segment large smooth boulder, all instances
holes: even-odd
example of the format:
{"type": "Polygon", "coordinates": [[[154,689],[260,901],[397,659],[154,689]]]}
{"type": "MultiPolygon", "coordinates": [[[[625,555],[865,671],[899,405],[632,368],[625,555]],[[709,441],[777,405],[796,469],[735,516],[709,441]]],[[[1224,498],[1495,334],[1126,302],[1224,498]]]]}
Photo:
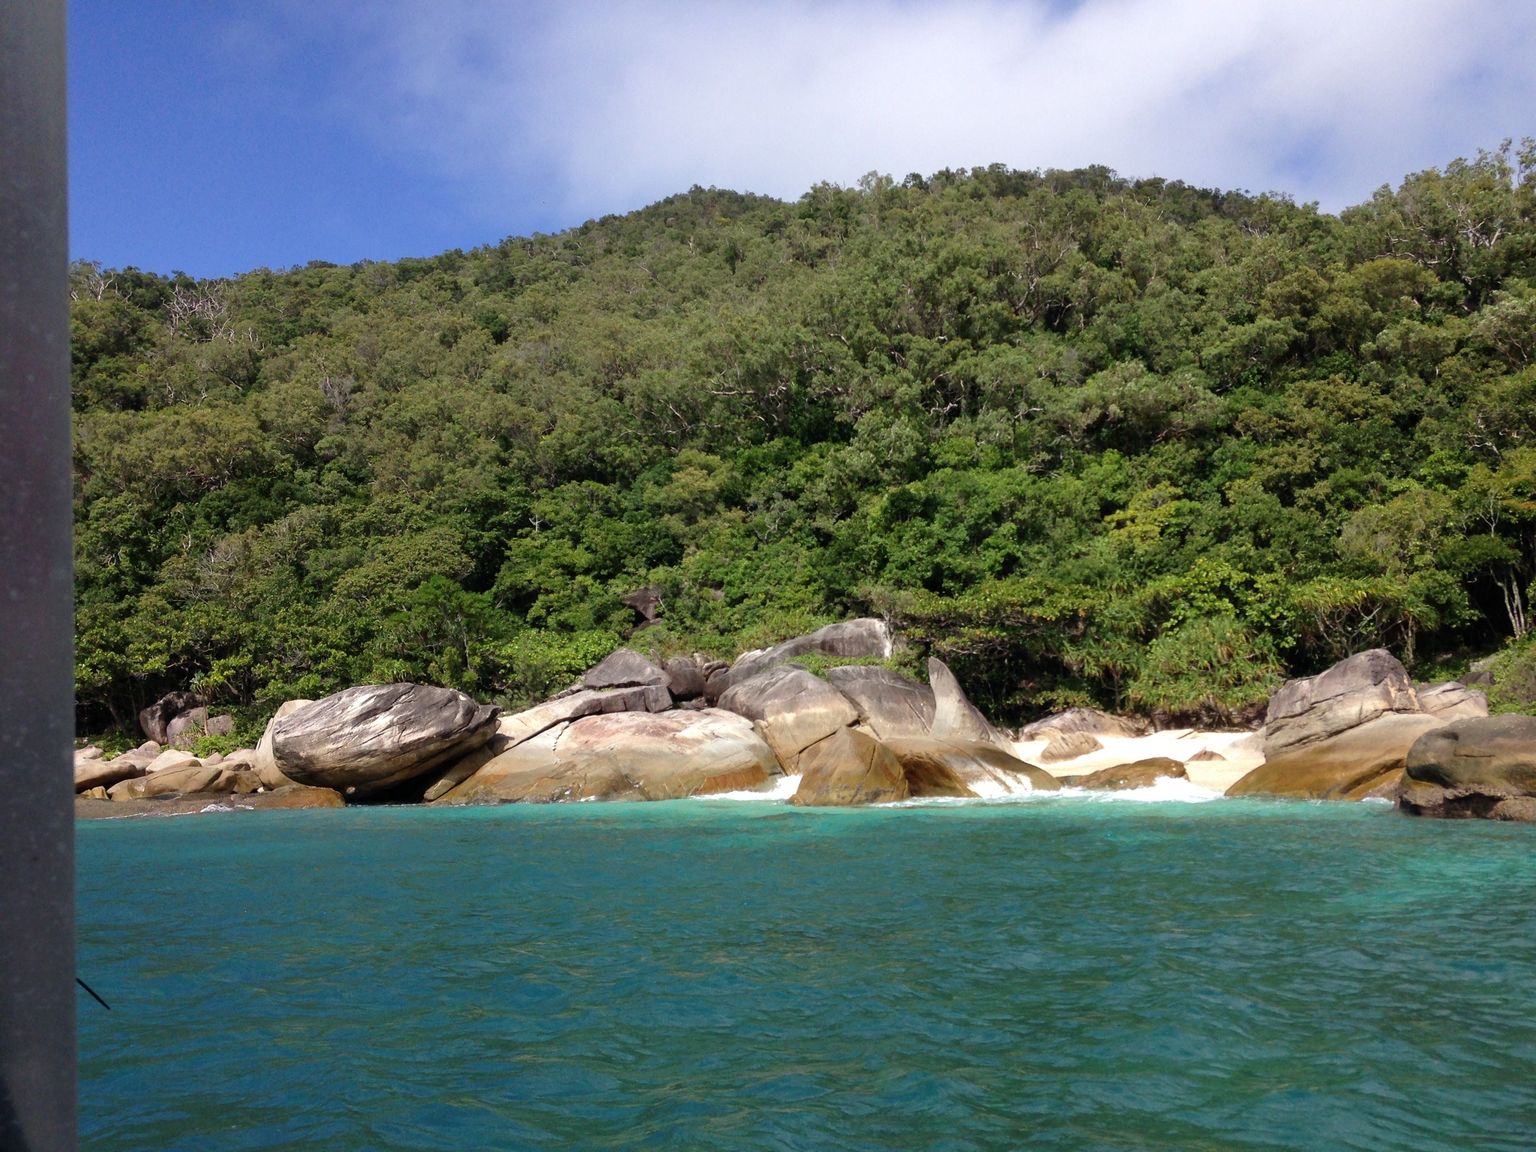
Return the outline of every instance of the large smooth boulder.
{"type": "Polygon", "coordinates": [[[1060,736],[1082,733],[1092,736],[1137,737],[1148,734],[1149,726],[1144,721],[1116,716],[1090,708],[1073,708],[1035,721],[1021,729],[1016,737],[1019,743],[1042,739],[1050,740],[1060,736]]]}
{"type": "Polygon", "coordinates": [[[906,799],[909,794],[905,771],[899,758],[876,738],[864,732],[843,728],[804,750],[799,761],[802,779],[790,803],[802,806],[849,806],[892,802],[906,799]]]}
{"type": "Polygon", "coordinates": [[[1380,713],[1370,720],[1323,740],[1288,746],[1233,784],[1226,793],[1229,797],[1267,795],[1314,799],[1358,799],[1389,794],[1401,779],[1409,749],[1421,735],[1445,724],[1440,718],[1421,714],[1380,713]]]}
{"type": "Polygon", "coordinates": [[[807,655],[823,655],[849,659],[866,658],[889,659],[894,647],[894,636],[888,624],[875,618],[861,618],[828,625],[811,633],[789,639],[767,649],[749,651],[738,656],[728,670],[710,675],[706,681],[705,697],[713,704],[729,689],[773,667],[807,655]]]}
{"type": "Polygon", "coordinates": [[[298,784],[336,789],[351,800],[376,796],[488,741],[495,732],[498,708],[478,704],[463,693],[434,686],[400,683],[354,687],[304,706],[273,722],[271,749],[278,771],[298,784]]]}
{"type": "Polygon", "coordinates": [[[1048,773],[1001,750],[989,742],[939,739],[931,736],[892,739],[884,744],[900,760],[911,797],[992,797],[1030,792],[1059,790],[1061,784],[1048,773]]]}
{"type": "Polygon", "coordinates": [[[931,687],[884,667],[869,665],[846,665],[827,669],[825,679],[854,705],[859,714],[859,721],[881,739],[930,735],[935,709],[935,697],[931,687]]]}
{"type": "Polygon", "coordinates": [[[605,690],[581,689],[551,699],[524,711],[500,718],[497,730],[513,744],[521,743],[556,725],[591,715],[629,711],[662,712],[671,707],[672,697],[664,685],[639,685],[605,690]]]}
{"type": "Polygon", "coordinates": [[[1408,753],[1404,783],[1398,797],[1399,807],[1412,814],[1445,817],[1475,817],[1527,821],[1536,820],[1536,717],[1519,715],[1462,719],[1420,736],[1408,753]]]}
{"type": "Polygon", "coordinates": [[[1416,696],[1423,711],[1447,721],[1485,717],[1490,714],[1486,694],[1456,681],[1434,684],[1421,684],[1416,686],[1416,696]]]}
{"type": "Polygon", "coordinates": [[[1012,742],[994,728],[990,722],[968,699],[955,676],[943,661],[930,657],[927,662],[929,681],[935,700],[935,710],[929,733],[935,738],[953,741],[973,741],[990,743],[1011,756],[1012,742]]]}
{"type": "Polygon", "coordinates": [[[788,665],[777,665],[727,690],[719,699],[719,707],[757,722],[758,728],[785,772],[791,774],[799,771],[797,763],[801,751],[841,729],[858,722],[858,712],[847,699],[827,682],[801,668],[788,665]]]}
{"type": "Polygon", "coordinates": [[[273,791],[286,786],[292,786],[295,782],[284,775],[278,766],[272,752],[273,730],[277,721],[314,702],[307,699],[293,699],[280,704],[274,713],[257,745],[252,766],[264,788],[273,791]]]}
{"type": "Polygon", "coordinates": [[[665,671],[637,652],[627,648],[620,648],[613,652],[597,665],[587,671],[580,680],[583,688],[599,690],[635,686],[659,685],[666,686],[668,681],[665,671]]]}
{"type": "Polygon", "coordinates": [[[616,765],[648,801],[747,789],[760,785],[781,770],[767,743],[739,716],[718,709],[659,714],[630,713],[587,717],[572,723],[554,750],[560,761],[584,766],[604,762],[616,765]]]}
{"type": "Polygon", "coordinates": [[[346,805],[340,793],[333,789],[311,787],[295,784],[289,784],[275,790],[249,795],[242,794],[234,803],[238,809],[271,810],[296,810],[320,808],[340,808],[346,805]]]}
{"type": "Polygon", "coordinates": [[[763,783],[780,770],[771,750],[746,718],[719,709],[652,713],[637,712],[598,714],[576,719],[505,750],[436,802],[446,804],[470,804],[596,800],[659,800],[751,788],[763,783]]]}
{"type": "Polygon", "coordinates": [[[1069,782],[1072,786],[1095,791],[1121,791],[1151,787],[1161,778],[1188,779],[1184,763],[1165,757],[1149,757],[1135,762],[1108,767],[1073,779],[1069,782]]]}
{"type": "Polygon", "coordinates": [[[1422,712],[1415,688],[1402,664],[1385,649],[1374,649],[1353,655],[1317,676],[1287,681],[1270,699],[1264,734],[1266,760],[1272,760],[1290,749],[1316,744],[1391,713],[1417,714],[1422,712]]]}

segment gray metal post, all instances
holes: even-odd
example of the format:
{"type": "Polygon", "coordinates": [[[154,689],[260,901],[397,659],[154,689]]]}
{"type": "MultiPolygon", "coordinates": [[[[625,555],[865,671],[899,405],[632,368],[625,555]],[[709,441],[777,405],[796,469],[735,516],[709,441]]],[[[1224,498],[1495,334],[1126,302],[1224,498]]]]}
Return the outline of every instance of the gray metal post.
{"type": "Polygon", "coordinates": [[[63,1152],[75,1148],[75,1010],[72,774],[70,753],[73,731],[71,512],[64,0],[0,0],[0,1150],[63,1152]]]}

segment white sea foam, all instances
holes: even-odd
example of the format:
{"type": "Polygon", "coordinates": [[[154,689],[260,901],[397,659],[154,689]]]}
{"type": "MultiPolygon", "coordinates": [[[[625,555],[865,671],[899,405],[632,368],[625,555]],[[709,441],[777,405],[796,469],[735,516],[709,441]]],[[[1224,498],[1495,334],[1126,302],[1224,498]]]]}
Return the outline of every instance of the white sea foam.
{"type": "Polygon", "coordinates": [[[1133,802],[1202,803],[1221,798],[1221,792],[1202,787],[1187,780],[1163,777],[1149,787],[1117,791],[1102,791],[1068,787],[1055,791],[1044,791],[1030,789],[1007,791],[1000,785],[989,786],[979,781],[971,781],[971,787],[980,793],[985,787],[986,793],[971,797],[921,797],[889,804],[882,807],[921,807],[1039,803],[1048,804],[1062,799],[1083,800],[1099,803],[1133,802]]]}
{"type": "Polygon", "coordinates": [[[798,789],[801,779],[801,774],[773,776],[757,788],[710,794],[696,797],[701,800],[747,801],[768,801],[783,802],[789,800],[798,789]]]}
{"type": "MultiPolygon", "coordinates": [[[[978,795],[971,797],[925,797],[893,802],[879,807],[912,807],[1037,802],[1049,802],[1055,799],[1077,799],[1098,802],[1151,802],[1202,803],[1221,798],[1222,793],[1183,779],[1162,777],[1148,787],[1118,791],[1099,791],[1070,787],[1055,791],[1035,790],[1026,779],[1016,781],[975,779],[969,785],[978,795]]],[[[801,775],[775,776],[756,788],[697,796],[696,800],[747,802],[785,802],[793,796],[799,787],[801,775]]]]}
{"type": "Polygon", "coordinates": [[[1141,788],[1116,791],[1102,791],[1065,787],[1056,795],[1102,802],[1163,802],[1204,803],[1221,798],[1222,792],[1203,787],[1188,780],[1170,777],[1160,777],[1152,785],[1141,788]]]}
{"type": "Polygon", "coordinates": [[[980,799],[992,800],[1019,797],[1031,795],[1035,790],[1027,778],[1019,776],[1000,776],[990,779],[978,777],[970,781],[969,785],[980,799]]]}

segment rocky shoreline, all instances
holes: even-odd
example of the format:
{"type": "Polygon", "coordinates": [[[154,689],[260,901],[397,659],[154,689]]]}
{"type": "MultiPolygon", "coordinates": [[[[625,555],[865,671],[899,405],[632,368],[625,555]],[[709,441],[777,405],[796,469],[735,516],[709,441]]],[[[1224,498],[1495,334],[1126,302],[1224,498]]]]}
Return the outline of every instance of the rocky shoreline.
{"type": "Polygon", "coordinates": [[[289,700],[274,715],[257,747],[202,759],[163,743],[222,724],[188,696],[167,697],[140,718],[150,741],[112,760],[89,748],[76,753],[77,816],[87,818],[396,803],[443,805],[657,800],[793,786],[789,803],[807,806],[865,805],[931,797],[996,797],[1063,788],[1127,790],[1171,779],[1230,796],[1392,800],[1404,813],[1536,822],[1536,716],[1489,716],[1484,694],[1461,683],[1418,685],[1385,649],[1358,653],[1317,676],[1288,682],[1275,693],[1258,731],[1151,730],[1143,722],[1080,708],[1046,718],[1012,734],[996,727],[975,707],[943,661],[928,659],[926,684],[885,666],[901,642],[882,620],[842,622],[724,663],[680,656],[658,663],[631,649],[616,650],[568,689],[528,710],[506,715],[457,691],[420,684],[362,685],[317,701],[289,700]]]}

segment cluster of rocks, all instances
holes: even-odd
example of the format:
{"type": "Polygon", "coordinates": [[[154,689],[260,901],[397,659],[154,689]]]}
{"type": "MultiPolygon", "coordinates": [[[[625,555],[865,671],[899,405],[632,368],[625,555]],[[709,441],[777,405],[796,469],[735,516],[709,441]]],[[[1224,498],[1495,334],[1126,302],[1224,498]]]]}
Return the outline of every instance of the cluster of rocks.
{"type": "Polygon", "coordinates": [[[1272,795],[1318,799],[1388,799],[1412,814],[1453,817],[1472,816],[1514,820],[1536,820],[1536,716],[1489,716],[1486,695],[1462,682],[1415,684],[1401,663],[1383,649],[1354,654],[1318,676],[1289,681],[1271,698],[1264,731],[1264,763],[1227,790],[1230,796],[1272,795]]]}
{"type": "Polygon", "coordinates": [[[894,638],[881,620],[847,621],[725,663],[679,658],[659,664],[623,648],[588,671],[577,685],[532,708],[509,716],[453,690],[413,684],[364,685],[315,701],[288,701],[275,714],[257,748],[203,760],[151,743],[109,761],[87,749],[77,756],[76,792],[91,801],[119,804],[195,795],[236,807],[283,805],[383,801],[447,804],[666,799],[772,786],[792,775],[801,779],[791,801],[803,804],[875,803],[919,796],[965,796],[1058,787],[1052,776],[1012,756],[1009,741],[972,706],[946,667],[933,660],[926,686],[876,665],[833,668],[824,679],[791,661],[809,655],[857,659],[890,657],[894,638]]]}
{"type": "Polygon", "coordinates": [[[75,782],[78,815],[119,816],[140,813],[167,814],[233,804],[246,808],[341,807],[345,801],[333,790],[303,787],[286,780],[272,782],[278,786],[267,788],[256,768],[257,751],[248,749],[200,758],[152,740],[115,758],[104,759],[99,748],[90,747],[75,752],[75,782]]]}
{"type": "MultiPolygon", "coordinates": [[[[1145,723],[1081,708],[1057,714],[1010,735],[989,723],[941,660],[929,659],[926,685],[875,662],[840,664],[817,676],[800,659],[811,656],[864,661],[889,659],[896,643],[886,623],[866,619],[843,622],[725,662],[679,657],[657,663],[628,648],[614,652],[566,690],[532,708],[508,715],[450,689],[414,684],[364,685],[315,701],[289,700],[276,712],[256,748],[201,759],[156,740],[108,761],[92,748],[76,753],[76,789],[84,804],[112,810],[202,810],[196,807],[298,807],[386,801],[451,805],[598,800],[659,800],[746,790],[784,790],[795,805],[838,806],[895,802],[911,798],[996,796],[1070,787],[1111,790],[1145,787],[1163,779],[1186,780],[1236,796],[1271,795],[1325,799],[1394,798],[1407,812],[1536,819],[1536,718],[1487,718],[1486,698],[1462,684],[1417,685],[1384,649],[1361,653],[1314,677],[1287,682],[1272,698],[1262,734],[1232,734],[1219,750],[1187,731],[1151,733],[1145,723]]],[[[171,739],[215,719],[183,699],[168,697],[148,710],[145,724],[171,739]]]]}
{"type": "Polygon", "coordinates": [[[140,712],[138,717],[140,726],[148,741],[162,746],[189,750],[199,738],[206,736],[228,736],[234,731],[234,717],[228,714],[212,715],[195,694],[188,692],[173,692],[164,696],[140,712]]]}

